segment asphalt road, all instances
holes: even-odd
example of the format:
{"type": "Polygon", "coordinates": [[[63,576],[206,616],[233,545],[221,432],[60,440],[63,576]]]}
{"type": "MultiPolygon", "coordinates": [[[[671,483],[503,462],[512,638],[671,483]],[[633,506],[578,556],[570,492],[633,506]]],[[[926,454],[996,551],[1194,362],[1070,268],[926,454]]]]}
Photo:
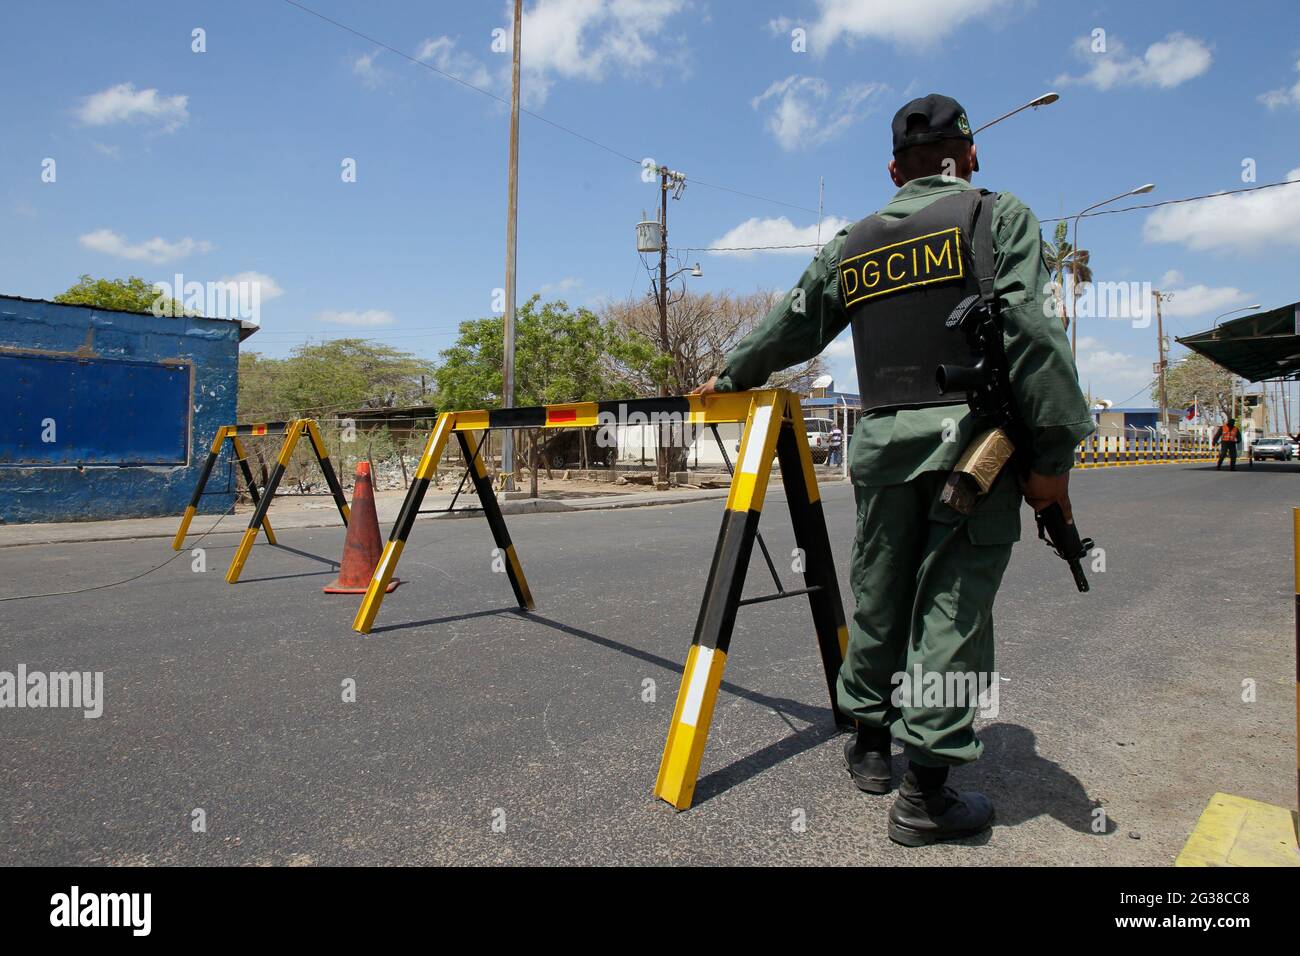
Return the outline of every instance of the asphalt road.
{"type": "MultiPolygon", "coordinates": [[[[406,583],[386,600],[374,633],[364,638],[348,629],[358,599],[320,594],[342,545],[342,529],[285,532],[282,547],[257,546],[237,587],[222,580],[236,537],[207,539],[207,572],[193,572],[188,555],[133,583],[78,595],[0,603],[0,669],[103,671],[106,703],[98,720],[67,710],[0,709],[0,863],[368,864],[403,863],[1169,864],[1212,793],[1221,790],[1284,805],[1294,798],[1291,517],[1300,464],[1217,472],[1200,464],[1076,472],[1073,497],[1080,526],[1105,549],[1106,567],[1087,596],[1074,592],[1064,565],[1025,532],[997,603],[1000,714],[979,724],[986,756],[952,780],[987,791],[999,810],[996,829],[981,839],[916,851],[893,846],[884,835],[889,799],[859,794],[844,771],[804,601],[797,599],[742,608],[692,810],[678,814],[650,794],[722,510],[718,501],[616,511],[514,516],[509,523],[539,607],[535,614],[516,614],[505,576],[491,573],[491,535],[478,519],[419,523],[398,569],[406,583]],[[1094,808],[1104,807],[1106,833],[1093,832],[1094,808]],[[192,832],[193,810],[203,809],[207,832],[192,832]],[[356,702],[343,701],[344,680],[356,680],[356,702]],[[1242,702],[1245,680],[1254,681],[1257,700],[1242,702]]],[[[0,596],[101,584],[153,567],[172,552],[154,539],[0,549],[0,596]]],[[[854,511],[848,486],[824,489],[843,590],[854,511]]],[[[780,494],[770,497],[763,526],[774,555],[790,554],[793,542],[780,494]]],[[[771,585],[756,555],[747,594],[765,593],[771,585]]]]}

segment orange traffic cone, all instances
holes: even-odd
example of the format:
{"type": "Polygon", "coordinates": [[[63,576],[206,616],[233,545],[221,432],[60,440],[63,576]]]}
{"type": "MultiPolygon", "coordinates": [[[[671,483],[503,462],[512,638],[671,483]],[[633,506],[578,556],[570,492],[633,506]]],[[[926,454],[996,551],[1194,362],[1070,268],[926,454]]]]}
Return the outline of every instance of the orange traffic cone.
{"type": "MultiPolygon", "coordinates": [[[[355,486],[339,575],[336,581],[322,589],[326,594],[365,594],[382,553],[381,542],[369,462],[362,461],[357,464],[355,486]]],[[[389,583],[385,593],[393,591],[401,582],[395,578],[389,583]]]]}

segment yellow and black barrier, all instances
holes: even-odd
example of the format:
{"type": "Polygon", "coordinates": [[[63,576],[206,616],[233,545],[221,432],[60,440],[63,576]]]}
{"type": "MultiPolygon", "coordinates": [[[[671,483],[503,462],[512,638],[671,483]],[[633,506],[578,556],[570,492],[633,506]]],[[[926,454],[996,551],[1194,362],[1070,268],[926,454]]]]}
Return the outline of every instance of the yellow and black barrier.
{"type": "Polygon", "coordinates": [[[841,727],[850,725],[835,704],[835,681],[847,644],[847,629],[826,524],[798,398],[780,389],[735,393],[442,413],[439,417],[423,451],[415,477],[355,619],[354,631],[369,633],[438,463],[451,435],[456,434],[497,547],[505,554],[508,575],[520,608],[533,609],[533,599],[495,497],[475,437],[489,428],[597,428],[632,416],[698,428],[738,422],[744,424],[739,455],[653,793],[681,810],[690,806],[739,607],[800,594],[808,596],[834,718],[841,727]],[[797,544],[802,554],[805,587],[747,599],[741,597],[774,458],[779,463],[797,544]]]}
{"type": "MultiPolygon", "coordinates": [[[[182,517],[181,523],[173,541],[173,550],[180,551],[183,547],[185,538],[200,501],[205,487],[217,462],[225,442],[229,440],[232,444],[235,460],[239,465],[254,506],[259,503],[259,494],[253,474],[248,462],[248,454],[239,436],[264,436],[270,431],[281,430],[287,426],[286,422],[222,426],[218,428],[191,499],[182,517]]],[[[264,527],[269,542],[275,544],[276,540],[269,522],[265,522],[264,527]]]]}
{"type": "Polygon", "coordinates": [[[277,544],[267,516],[270,504],[300,438],[306,435],[345,526],[349,520],[349,507],[316,423],[313,419],[297,419],[287,422],[227,425],[218,429],[196,487],[173,542],[173,550],[180,550],[202,494],[225,440],[231,441],[254,504],[254,513],[237,549],[227,573],[226,580],[232,584],[237,582],[260,529],[266,530],[268,543],[277,544]],[[283,439],[277,459],[260,496],[240,436],[266,436],[282,431],[283,439]]]}

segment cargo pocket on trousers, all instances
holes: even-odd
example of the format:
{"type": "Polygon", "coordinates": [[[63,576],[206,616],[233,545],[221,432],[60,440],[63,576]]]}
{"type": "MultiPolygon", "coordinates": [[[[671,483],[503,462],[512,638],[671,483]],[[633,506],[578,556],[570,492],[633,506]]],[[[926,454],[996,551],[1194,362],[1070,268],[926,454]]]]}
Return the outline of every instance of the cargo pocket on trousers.
{"type": "Polygon", "coordinates": [[[978,511],[968,517],[958,534],[964,533],[971,546],[963,548],[962,567],[957,571],[946,592],[937,596],[937,603],[961,635],[968,636],[980,632],[989,618],[997,591],[1011,555],[1011,546],[1021,538],[1020,511],[1000,509],[986,512],[978,511]]]}
{"type": "Polygon", "coordinates": [[[966,531],[970,542],[975,545],[1007,545],[1017,543],[1021,537],[1021,528],[1020,511],[1016,509],[985,512],[976,511],[967,518],[966,531]]]}

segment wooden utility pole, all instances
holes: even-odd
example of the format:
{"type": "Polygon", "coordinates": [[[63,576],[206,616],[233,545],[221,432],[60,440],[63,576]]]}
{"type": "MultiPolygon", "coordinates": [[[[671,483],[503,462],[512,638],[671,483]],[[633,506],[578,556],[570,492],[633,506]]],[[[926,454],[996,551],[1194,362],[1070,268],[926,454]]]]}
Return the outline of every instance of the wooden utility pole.
{"type": "Polygon", "coordinates": [[[1162,314],[1161,305],[1163,296],[1160,291],[1152,291],[1155,301],[1157,317],[1158,351],[1158,373],[1160,410],[1158,416],[1161,431],[1167,431],[1167,410],[1166,375],[1165,340],[1163,335],[1162,314]]]}
{"type": "MultiPolygon", "coordinates": [[[[515,402],[514,374],[515,358],[516,256],[518,171],[518,130],[520,99],[520,67],[522,0],[515,0],[513,26],[512,90],[509,141],[508,200],[508,215],[506,245],[506,274],[504,330],[503,407],[512,407],[515,402]]],[[[505,475],[505,491],[514,490],[513,432],[507,429],[502,436],[502,471],[505,475]]]]}
{"type": "MultiPolygon", "coordinates": [[[[658,299],[661,349],[666,357],[671,354],[667,318],[668,293],[667,280],[667,252],[668,248],[667,205],[669,181],[669,168],[663,165],[660,170],[661,186],[660,231],[659,294],[658,299]]],[[[665,490],[668,486],[668,446],[662,421],[657,435],[659,440],[656,486],[665,490]]],[[[660,385],[660,396],[669,395],[667,366],[665,368],[660,385]]]]}

